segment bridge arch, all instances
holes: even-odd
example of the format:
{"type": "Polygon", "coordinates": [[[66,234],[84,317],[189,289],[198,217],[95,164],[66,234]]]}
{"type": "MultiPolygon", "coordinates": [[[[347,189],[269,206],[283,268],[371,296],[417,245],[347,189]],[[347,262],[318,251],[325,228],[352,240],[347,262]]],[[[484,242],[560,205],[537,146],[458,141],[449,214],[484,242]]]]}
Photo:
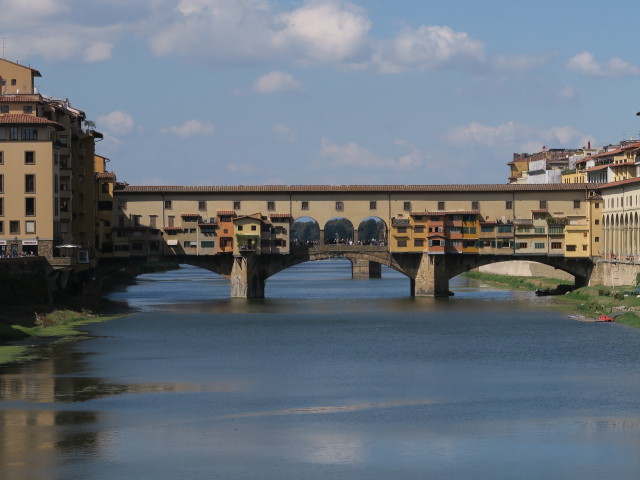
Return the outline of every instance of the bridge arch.
{"type": "Polygon", "coordinates": [[[324,235],[324,244],[347,245],[351,244],[352,245],[357,241],[354,237],[354,227],[352,221],[345,217],[336,216],[328,220],[325,224],[323,229],[324,235]]]}
{"type": "Polygon", "coordinates": [[[357,228],[357,245],[378,245],[382,246],[387,245],[389,232],[387,223],[381,218],[377,216],[370,216],[363,219],[359,224],[357,228]]]}
{"type": "Polygon", "coordinates": [[[295,246],[320,244],[321,238],[321,229],[319,223],[315,218],[307,216],[302,216],[295,219],[290,228],[290,245],[295,246]]]}

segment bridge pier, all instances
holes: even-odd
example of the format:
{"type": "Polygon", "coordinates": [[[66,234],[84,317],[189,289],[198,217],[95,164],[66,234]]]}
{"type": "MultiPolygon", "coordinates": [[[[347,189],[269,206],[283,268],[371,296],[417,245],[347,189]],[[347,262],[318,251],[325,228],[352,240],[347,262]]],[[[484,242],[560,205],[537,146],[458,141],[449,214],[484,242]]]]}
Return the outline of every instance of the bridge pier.
{"type": "Polygon", "coordinates": [[[418,267],[415,278],[411,278],[411,292],[412,296],[419,296],[436,297],[449,296],[449,277],[446,266],[445,255],[433,255],[423,254],[418,267]]]}
{"type": "Polygon", "coordinates": [[[261,267],[255,259],[253,254],[234,257],[230,278],[231,284],[231,298],[264,298],[265,283],[266,279],[261,267]]]}
{"type": "Polygon", "coordinates": [[[352,278],[356,279],[375,278],[381,278],[381,264],[376,262],[360,259],[351,259],[352,267],[352,278]]]}

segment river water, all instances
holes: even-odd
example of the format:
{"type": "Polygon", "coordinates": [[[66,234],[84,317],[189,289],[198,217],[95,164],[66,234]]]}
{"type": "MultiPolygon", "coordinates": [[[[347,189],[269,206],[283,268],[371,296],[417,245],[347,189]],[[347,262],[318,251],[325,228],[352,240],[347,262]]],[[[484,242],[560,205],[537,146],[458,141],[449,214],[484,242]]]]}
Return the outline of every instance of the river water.
{"type": "Polygon", "coordinates": [[[284,271],[267,282],[266,300],[230,300],[227,281],[194,267],[140,277],[137,284],[110,296],[139,310],[129,317],[89,326],[93,339],[45,348],[49,357],[26,365],[0,368],[0,477],[5,480],[142,479],[515,479],[640,479],[640,331],[622,325],[577,322],[549,307],[550,298],[537,298],[530,293],[498,290],[460,278],[451,282],[457,296],[447,299],[411,299],[408,280],[387,269],[380,280],[351,280],[349,264],[343,260],[307,263],[284,271]]]}

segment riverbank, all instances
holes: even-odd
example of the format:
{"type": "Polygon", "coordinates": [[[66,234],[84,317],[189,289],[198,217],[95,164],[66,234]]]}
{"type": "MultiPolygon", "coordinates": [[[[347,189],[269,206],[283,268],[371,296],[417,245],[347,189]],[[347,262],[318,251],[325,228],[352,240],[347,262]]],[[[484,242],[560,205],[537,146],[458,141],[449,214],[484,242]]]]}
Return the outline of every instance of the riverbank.
{"type": "MultiPolygon", "coordinates": [[[[614,321],[640,329],[640,299],[635,292],[637,287],[629,285],[612,288],[602,286],[586,287],[580,288],[566,294],[554,297],[556,306],[577,318],[594,319],[603,313],[616,316],[614,321]]],[[[489,283],[499,287],[533,291],[537,289],[553,289],[562,284],[566,284],[565,280],[542,277],[523,277],[485,273],[474,271],[465,273],[465,277],[489,283]]]]}
{"type": "Polygon", "coordinates": [[[78,340],[87,337],[81,327],[88,324],[105,321],[121,317],[128,314],[124,311],[107,315],[102,315],[84,307],[79,309],[74,307],[62,308],[55,308],[50,305],[6,308],[0,315],[0,365],[29,361],[38,358],[32,347],[46,343],[78,340]]]}

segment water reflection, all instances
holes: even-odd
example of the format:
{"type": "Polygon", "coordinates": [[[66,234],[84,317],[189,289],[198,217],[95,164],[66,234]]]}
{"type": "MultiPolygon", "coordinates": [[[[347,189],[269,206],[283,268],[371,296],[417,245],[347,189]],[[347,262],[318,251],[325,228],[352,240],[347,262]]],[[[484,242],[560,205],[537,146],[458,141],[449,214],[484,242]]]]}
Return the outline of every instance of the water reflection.
{"type": "Polygon", "coordinates": [[[640,332],[621,326],[573,322],[553,312],[531,293],[495,290],[458,278],[452,284],[457,295],[452,299],[409,298],[408,280],[386,269],[381,280],[351,280],[349,266],[328,262],[286,271],[270,280],[266,299],[247,301],[229,299],[227,281],[193,268],[144,277],[134,286],[113,296],[142,311],[134,316],[91,326],[96,339],[49,347],[43,360],[26,365],[3,368],[0,378],[0,458],[3,479],[175,479],[345,479],[422,478],[562,479],[639,478],[640,414],[640,332]]]}

